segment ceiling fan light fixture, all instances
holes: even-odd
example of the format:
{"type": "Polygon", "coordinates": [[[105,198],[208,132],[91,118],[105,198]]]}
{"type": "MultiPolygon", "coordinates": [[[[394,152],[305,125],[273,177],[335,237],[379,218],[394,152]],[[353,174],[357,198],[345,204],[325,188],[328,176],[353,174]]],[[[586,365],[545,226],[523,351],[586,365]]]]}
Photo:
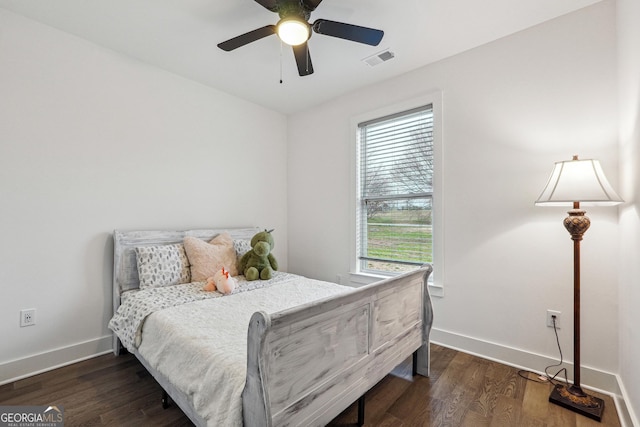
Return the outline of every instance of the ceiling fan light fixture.
{"type": "Polygon", "coordinates": [[[311,34],[310,27],[308,23],[296,17],[288,17],[280,20],[280,21],[277,25],[277,29],[276,31],[279,38],[285,43],[292,46],[296,46],[306,42],[309,38],[311,34]]]}

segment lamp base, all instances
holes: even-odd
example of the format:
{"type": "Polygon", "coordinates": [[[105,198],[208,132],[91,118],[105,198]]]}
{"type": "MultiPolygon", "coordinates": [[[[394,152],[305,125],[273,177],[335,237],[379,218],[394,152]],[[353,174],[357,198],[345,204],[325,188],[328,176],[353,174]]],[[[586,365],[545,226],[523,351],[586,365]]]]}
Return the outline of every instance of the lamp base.
{"type": "Polygon", "coordinates": [[[597,397],[589,395],[583,392],[581,388],[572,386],[568,387],[561,385],[557,385],[553,390],[549,398],[549,402],[553,403],[600,422],[602,420],[602,416],[604,409],[604,401],[597,397]]]}

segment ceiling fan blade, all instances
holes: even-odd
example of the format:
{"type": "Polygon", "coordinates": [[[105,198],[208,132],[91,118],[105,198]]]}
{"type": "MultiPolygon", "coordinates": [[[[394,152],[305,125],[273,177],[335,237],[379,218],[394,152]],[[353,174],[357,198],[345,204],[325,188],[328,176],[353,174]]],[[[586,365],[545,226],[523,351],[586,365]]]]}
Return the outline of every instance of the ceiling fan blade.
{"type": "Polygon", "coordinates": [[[312,74],[314,72],[308,47],[308,45],[306,42],[296,46],[292,46],[300,77],[312,74]]]}
{"type": "Polygon", "coordinates": [[[321,0],[302,0],[302,1],[304,5],[307,10],[312,11],[316,9],[318,5],[323,1],[321,0]]]}
{"type": "Polygon", "coordinates": [[[277,31],[275,25],[269,25],[257,29],[235,37],[226,41],[222,42],[217,45],[221,50],[230,51],[273,34],[277,31]]]}
{"type": "Polygon", "coordinates": [[[255,0],[256,2],[272,12],[277,12],[278,10],[278,4],[277,0],[255,0]]]}
{"type": "Polygon", "coordinates": [[[375,46],[379,44],[384,34],[384,31],[345,23],[321,19],[317,19],[313,25],[313,30],[317,33],[375,46]]]}

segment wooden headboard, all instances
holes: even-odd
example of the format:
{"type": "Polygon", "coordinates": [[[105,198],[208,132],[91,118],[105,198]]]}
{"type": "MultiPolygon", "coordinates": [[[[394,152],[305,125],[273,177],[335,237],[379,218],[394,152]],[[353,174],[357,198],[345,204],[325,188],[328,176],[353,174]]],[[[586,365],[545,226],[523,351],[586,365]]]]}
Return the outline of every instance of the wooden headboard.
{"type": "MultiPolygon", "coordinates": [[[[193,236],[207,241],[223,232],[228,232],[233,239],[251,239],[260,229],[252,227],[244,228],[228,228],[180,230],[144,231],[132,231],[114,230],[114,259],[113,282],[113,309],[115,313],[120,305],[121,295],[125,292],[139,288],[139,281],[135,251],[136,247],[174,244],[181,243],[186,236],[193,236]]],[[[114,333],[114,349],[120,346],[114,333]]]]}

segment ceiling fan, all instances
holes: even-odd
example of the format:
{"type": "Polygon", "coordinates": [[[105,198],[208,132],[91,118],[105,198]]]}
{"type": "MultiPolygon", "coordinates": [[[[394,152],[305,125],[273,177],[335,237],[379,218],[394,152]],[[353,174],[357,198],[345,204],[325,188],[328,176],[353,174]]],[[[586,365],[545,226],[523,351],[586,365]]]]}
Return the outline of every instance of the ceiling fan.
{"type": "Polygon", "coordinates": [[[307,42],[313,32],[320,34],[375,46],[379,44],[384,34],[382,30],[322,19],[318,19],[312,24],[308,22],[310,15],[323,0],[254,0],[259,4],[269,10],[279,14],[281,20],[275,25],[268,25],[243,34],[218,44],[219,49],[230,51],[273,34],[277,34],[280,39],[285,43],[292,46],[300,77],[313,74],[313,68],[307,42]]]}

